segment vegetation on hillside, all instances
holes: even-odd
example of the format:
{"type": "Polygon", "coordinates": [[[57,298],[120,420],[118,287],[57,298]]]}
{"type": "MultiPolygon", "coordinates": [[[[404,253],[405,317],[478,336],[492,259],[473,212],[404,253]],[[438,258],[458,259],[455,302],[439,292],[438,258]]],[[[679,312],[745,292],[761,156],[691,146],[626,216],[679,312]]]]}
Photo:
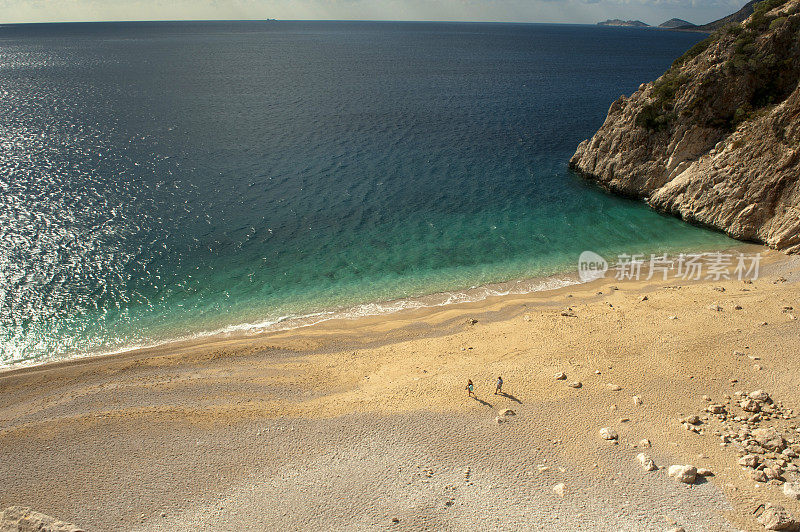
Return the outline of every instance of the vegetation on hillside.
{"type": "MultiPolygon", "coordinates": [[[[752,94],[743,94],[744,102],[725,116],[708,116],[703,119],[703,125],[717,128],[732,129],[757,115],[759,110],[778,103],[787,97],[796,86],[800,75],[800,66],[796,60],[800,53],[800,17],[769,14],[773,10],[785,4],[788,0],[765,0],[755,5],[753,16],[743,24],[733,24],[721,29],[695,45],[674,61],[669,70],[653,84],[652,101],[641,110],[636,119],[636,125],[658,132],[666,129],[679,117],[674,108],[676,97],[686,83],[690,82],[690,76],[682,71],[685,65],[723,39],[732,47],[732,53],[726,63],[724,76],[751,81],[752,94]],[[767,32],[775,32],[768,45],[758,43],[758,37],[767,32]]],[[[694,101],[681,111],[681,116],[700,115],[699,111],[708,102],[694,101]]],[[[723,79],[706,77],[701,83],[701,88],[710,88],[706,85],[711,82],[724,83],[723,79]]],[[[698,95],[710,94],[714,91],[698,91],[698,95]]],[[[790,15],[798,13],[796,8],[790,15]]]]}

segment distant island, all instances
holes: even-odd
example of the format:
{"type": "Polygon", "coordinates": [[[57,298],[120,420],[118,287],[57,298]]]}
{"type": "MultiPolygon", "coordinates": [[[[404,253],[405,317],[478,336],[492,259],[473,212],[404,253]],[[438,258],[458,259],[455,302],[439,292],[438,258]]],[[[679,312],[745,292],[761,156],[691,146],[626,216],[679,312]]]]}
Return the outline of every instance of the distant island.
{"type": "Polygon", "coordinates": [[[637,20],[629,20],[625,21],[620,19],[610,19],[602,22],[598,22],[598,25],[603,26],[612,26],[635,27],[650,27],[649,25],[641,21],[637,20]]]}
{"type": "Polygon", "coordinates": [[[738,11],[732,14],[717,20],[701,25],[697,25],[682,19],[677,18],[673,18],[656,26],[651,26],[644,22],[636,20],[609,19],[596,24],[600,26],[610,26],[633,27],[651,28],[688,31],[711,33],[717,30],[733,24],[738,24],[744,21],[754,13],[754,6],[760,0],[752,0],[747,3],[738,11]]]}
{"type": "Polygon", "coordinates": [[[665,28],[669,29],[676,28],[689,28],[696,27],[696,25],[692,23],[685,20],[676,18],[673,18],[663,23],[658,25],[659,28],[665,28]]]}

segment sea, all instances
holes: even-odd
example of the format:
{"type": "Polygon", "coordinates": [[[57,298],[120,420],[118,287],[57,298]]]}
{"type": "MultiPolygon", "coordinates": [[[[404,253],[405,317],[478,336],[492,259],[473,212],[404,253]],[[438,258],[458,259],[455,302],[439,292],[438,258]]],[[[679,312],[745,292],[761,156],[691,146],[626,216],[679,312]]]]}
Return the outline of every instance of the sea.
{"type": "Polygon", "coordinates": [[[499,293],[548,289],[574,282],[579,253],[587,249],[603,255],[725,249],[734,243],[726,237],[653,212],[643,202],[611,196],[568,170],[568,161],[578,143],[596,132],[614,99],[661,75],[676,57],[704,36],[696,33],[577,25],[467,23],[244,21],[0,25],[0,367],[121,351],[178,340],[258,332],[305,325],[322,320],[478,299],[499,293]]]}

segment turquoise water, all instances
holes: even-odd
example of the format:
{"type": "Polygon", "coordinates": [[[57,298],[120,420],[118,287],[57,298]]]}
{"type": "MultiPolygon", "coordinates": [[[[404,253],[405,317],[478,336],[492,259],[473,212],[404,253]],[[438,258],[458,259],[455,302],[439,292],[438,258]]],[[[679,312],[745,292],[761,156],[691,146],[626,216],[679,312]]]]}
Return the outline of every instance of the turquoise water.
{"type": "Polygon", "coordinates": [[[268,324],[290,317],[504,281],[575,271],[578,255],[587,248],[603,254],[725,248],[733,243],[727,238],[654,213],[640,203],[607,195],[568,172],[566,164],[579,141],[590,136],[602,122],[610,102],[658,75],[701,35],[591,26],[411,23],[233,23],[138,23],[5,26],[0,32],[0,364],[104,352],[216,331],[248,323],[268,324]]]}

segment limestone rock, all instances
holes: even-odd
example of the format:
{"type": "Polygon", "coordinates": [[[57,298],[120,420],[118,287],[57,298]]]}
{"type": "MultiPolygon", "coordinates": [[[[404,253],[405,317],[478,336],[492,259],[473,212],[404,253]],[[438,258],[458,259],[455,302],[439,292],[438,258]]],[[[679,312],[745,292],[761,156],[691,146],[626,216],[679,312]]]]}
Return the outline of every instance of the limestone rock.
{"type": "Polygon", "coordinates": [[[766,530],[780,531],[785,530],[797,530],[798,524],[789,513],[789,512],[782,507],[767,503],[762,514],[758,517],[758,521],[764,526],[766,530]]]}
{"type": "Polygon", "coordinates": [[[85,532],[81,528],[35,511],[28,507],[12,506],[0,513],[0,531],[17,532],[85,532]]]}
{"type": "Polygon", "coordinates": [[[644,453],[640,453],[637,455],[637,459],[645,471],[650,472],[648,471],[653,471],[658,469],[653,460],[649,456],[644,453]]]}
{"type": "Polygon", "coordinates": [[[690,484],[694,483],[697,477],[697,469],[691,465],[671,465],[668,470],[668,475],[679,482],[690,484]]]}
{"type": "Polygon", "coordinates": [[[783,493],[788,497],[796,500],[800,500],[800,482],[788,482],[783,485],[783,493]]]}
{"type": "Polygon", "coordinates": [[[611,441],[612,440],[618,440],[618,435],[616,431],[609,427],[604,428],[600,429],[599,434],[602,439],[611,441]]]}
{"type": "Polygon", "coordinates": [[[592,138],[581,142],[570,161],[571,168],[608,189],[627,196],[643,198],[654,208],[696,223],[715,227],[735,238],[763,242],[774,248],[792,252],[800,252],[800,182],[800,168],[800,47],[796,46],[796,34],[800,23],[799,0],[790,0],[773,11],[754,16],[732,30],[719,32],[693,52],[678,59],[666,74],[627,97],[623,96],[611,104],[605,122],[592,138]]]}
{"type": "Polygon", "coordinates": [[[785,441],[779,432],[770,426],[769,428],[759,428],[753,431],[752,436],[762,447],[771,451],[780,452],[785,448],[785,441]]]}
{"type": "Polygon", "coordinates": [[[749,454],[742,457],[738,460],[739,465],[746,467],[753,468],[757,467],[759,462],[758,457],[752,454],[749,454]]]}
{"type": "Polygon", "coordinates": [[[751,399],[760,402],[766,402],[770,400],[769,394],[763,390],[757,390],[752,392],[747,396],[751,399]]]}
{"type": "Polygon", "coordinates": [[[565,494],[565,488],[566,488],[564,483],[559,483],[552,487],[553,490],[558,496],[563,498],[565,494]]]}
{"type": "Polygon", "coordinates": [[[748,398],[744,400],[740,403],[741,408],[746,411],[755,413],[760,412],[761,408],[758,402],[748,398]]]}

